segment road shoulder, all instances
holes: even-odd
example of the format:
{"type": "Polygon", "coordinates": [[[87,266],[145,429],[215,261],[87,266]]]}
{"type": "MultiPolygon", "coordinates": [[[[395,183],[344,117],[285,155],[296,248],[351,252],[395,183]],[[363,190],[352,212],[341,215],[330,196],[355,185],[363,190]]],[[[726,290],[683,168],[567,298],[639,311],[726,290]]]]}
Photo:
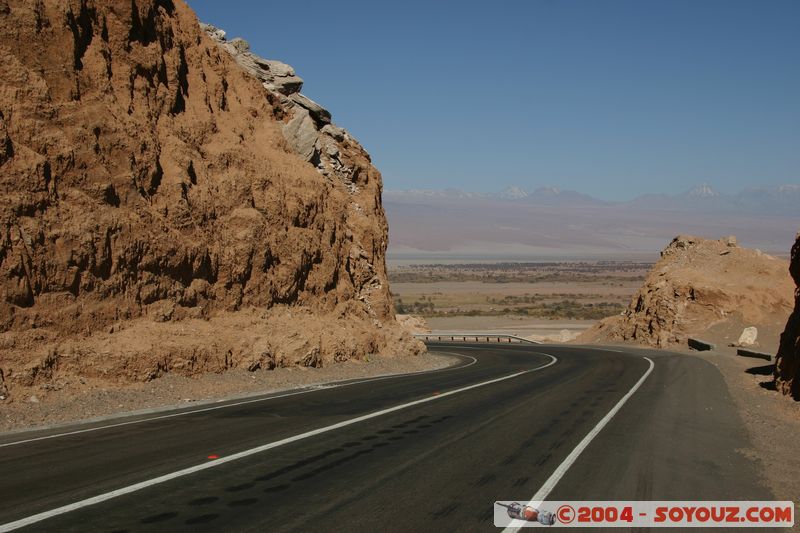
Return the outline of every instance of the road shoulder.
{"type": "Polygon", "coordinates": [[[412,357],[375,357],[365,361],[348,361],[322,368],[297,367],[254,371],[234,370],[218,374],[207,374],[194,378],[168,376],[145,383],[132,384],[124,387],[87,387],[82,389],[65,391],[50,391],[34,397],[17,398],[4,402],[0,422],[0,435],[38,429],[60,427],[82,422],[94,422],[163,411],[245,398],[303,387],[322,385],[340,381],[442,369],[458,364],[462,359],[442,353],[428,353],[412,357]]]}
{"type": "Polygon", "coordinates": [[[716,366],[724,378],[732,398],[749,434],[752,448],[739,451],[759,463],[764,480],[778,499],[800,502],[800,458],[797,454],[797,438],[800,433],[800,404],[770,389],[772,367],[773,363],[739,356],[719,353],[691,353],[691,355],[705,360],[716,366]]]}

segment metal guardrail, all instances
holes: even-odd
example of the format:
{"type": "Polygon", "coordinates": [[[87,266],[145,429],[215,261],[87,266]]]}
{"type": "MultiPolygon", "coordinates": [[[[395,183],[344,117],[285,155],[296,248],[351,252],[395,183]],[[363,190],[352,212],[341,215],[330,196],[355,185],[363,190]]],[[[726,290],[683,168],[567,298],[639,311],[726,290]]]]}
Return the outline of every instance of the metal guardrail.
{"type": "Polygon", "coordinates": [[[539,342],[508,334],[489,334],[462,332],[448,332],[438,333],[420,334],[413,335],[420,340],[429,341],[469,342],[504,343],[531,344],[543,344],[539,342]]]}

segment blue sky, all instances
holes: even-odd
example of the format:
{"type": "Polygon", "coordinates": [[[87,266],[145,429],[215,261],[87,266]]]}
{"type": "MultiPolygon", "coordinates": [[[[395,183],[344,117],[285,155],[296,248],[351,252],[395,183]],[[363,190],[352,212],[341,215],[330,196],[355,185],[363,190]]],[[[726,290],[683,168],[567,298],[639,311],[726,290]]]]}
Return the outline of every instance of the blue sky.
{"type": "Polygon", "coordinates": [[[389,189],[450,187],[491,192],[514,184],[529,189],[549,185],[578,190],[605,199],[625,199],[647,192],[677,193],[703,181],[726,193],[750,186],[800,182],[800,2],[792,0],[546,0],[479,2],[369,2],[327,1],[283,2],[188,0],[200,19],[225,29],[229,38],[243,36],[258,55],[290,63],[305,80],[304,93],[330,109],[337,124],[346,128],[369,150],[389,189]]]}

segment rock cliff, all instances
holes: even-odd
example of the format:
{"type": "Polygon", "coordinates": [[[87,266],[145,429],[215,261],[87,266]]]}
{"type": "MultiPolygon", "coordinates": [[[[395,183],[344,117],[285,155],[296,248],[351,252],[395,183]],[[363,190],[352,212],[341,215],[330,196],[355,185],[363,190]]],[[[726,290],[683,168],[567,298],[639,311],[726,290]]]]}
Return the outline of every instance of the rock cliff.
{"type": "Polygon", "coordinates": [[[792,249],[790,272],[796,285],[795,292],[794,311],[790,316],[780,340],[780,347],[776,359],[775,377],[777,389],[784,394],[790,394],[796,399],[800,400],[800,232],[792,249]]]}
{"type": "Polygon", "coordinates": [[[677,236],[661,253],[661,259],[655,265],[623,314],[605,319],[579,337],[578,342],[615,341],[633,341],[654,346],[665,347],[676,344],[685,344],[688,337],[694,335],[707,335],[711,340],[725,342],[724,332],[732,339],[736,339],[744,326],[756,326],[769,332],[784,322],[791,309],[792,282],[786,272],[786,262],[758,251],[739,247],[734,237],[712,240],[689,236],[677,236]]]}
{"type": "Polygon", "coordinates": [[[223,31],[201,25],[183,0],[51,0],[0,0],[0,364],[7,384],[29,385],[58,374],[141,381],[170,371],[188,374],[238,367],[315,366],[372,353],[418,352],[423,348],[394,323],[385,268],[387,226],[381,202],[381,176],[362,147],[346,132],[332,124],[330,112],[299,93],[303,82],[288,65],[255,57],[243,40],[225,40],[223,31]]]}

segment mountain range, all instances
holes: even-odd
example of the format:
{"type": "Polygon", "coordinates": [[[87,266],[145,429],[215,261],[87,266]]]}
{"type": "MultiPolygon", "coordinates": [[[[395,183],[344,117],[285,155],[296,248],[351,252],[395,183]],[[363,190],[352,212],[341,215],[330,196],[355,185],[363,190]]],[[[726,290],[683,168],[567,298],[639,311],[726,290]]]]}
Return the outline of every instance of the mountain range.
{"type": "Polygon", "coordinates": [[[499,192],[475,192],[452,189],[386,190],[383,197],[390,228],[389,252],[392,257],[428,256],[547,257],[642,255],[654,254],[679,232],[715,238],[731,234],[737,235],[743,245],[786,254],[800,226],[800,184],[751,187],[733,194],[722,193],[703,183],[679,194],[647,194],[625,201],[605,201],[580,192],[545,186],[531,191],[521,187],[509,187],[499,192]]]}
{"type": "Polygon", "coordinates": [[[471,192],[451,188],[438,190],[430,189],[386,190],[384,196],[392,201],[404,201],[416,199],[445,199],[462,200],[467,199],[500,200],[539,205],[584,206],[614,206],[665,210],[686,211],[740,212],[776,215],[800,215],[800,184],[791,184],[772,186],[751,187],[732,194],[721,193],[704,183],[695,186],[679,194],[645,194],[628,201],[611,201],[601,200],[580,192],[550,186],[537,188],[531,192],[519,186],[511,186],[499,192],[471,192]]]}

